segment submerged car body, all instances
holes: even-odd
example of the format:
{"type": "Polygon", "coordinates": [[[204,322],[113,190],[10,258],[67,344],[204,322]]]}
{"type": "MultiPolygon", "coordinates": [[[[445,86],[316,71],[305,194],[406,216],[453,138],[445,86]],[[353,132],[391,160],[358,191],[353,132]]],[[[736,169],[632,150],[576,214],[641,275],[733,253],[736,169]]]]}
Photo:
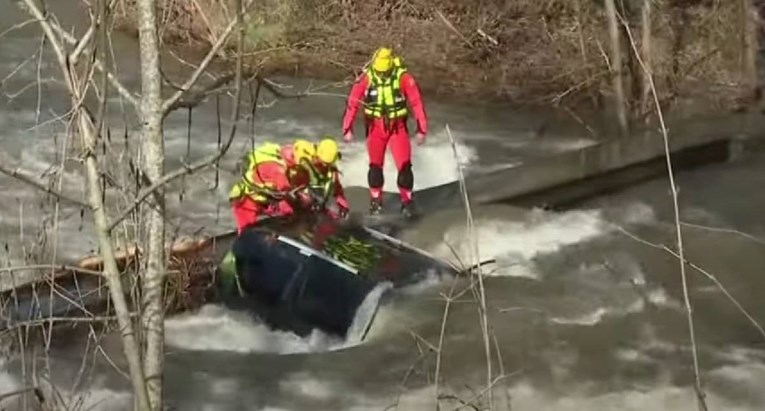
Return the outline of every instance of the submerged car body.
{"type": "MultiPolygon", "coordinates": [[[[456,275],[459,271],[447,263],[381,232],[354,221],[336,221],[312,215],[267,219],[237,236],[231,233],[206,239],[183,251],[172,251],[175,272],[186,271],[181,275],[167,279],[169,284],[168,313],[191,310],[205,303],[220,303],[232,309],[248,311],[273,327],[305,335],[317,328],[327,333],[345,338],[356,318],[362,330],[370,327],[381,295],[387,290],[418,282],[427,275],[456,275]],[[366,299],[369,317],[359,320],[355,315],[366,299]],[[196,296],[193,303],[179,301],[179,294],[196,296]]],[[[98,274],[100,263],[81,263],[79,269],[60,269],[53,278],[34,282],[0,293],[0,331],[28,322],[56,318],[56,324],[65,324],[62,318],[102,316],[109,315],[112,310],[105,279],[98,274]]],[[[121,268],[128,272],[135,258],[121,260],[121,268]]]]}
{"type": "Polygon", "coordinates": [[[429,274],[443,275],[456,274],[456,269],[426,253],[381,232],[354,222],[339,222],[332,219],[302,216],[293,218],[275,219],[246,230],[233,243],[230,254],[221,263],[217,282],[220,298],[227,306],[249,309],[273,327],[290,330],[300,335],[307,335],[314,328],[345,338],[355,319],[360,324],[362,334],[371,325],[380,295],[388,288],[395,288],[418,282],[429,274]],[[365,300],[369,302],[364,313],[358,313],[365,300]]]}

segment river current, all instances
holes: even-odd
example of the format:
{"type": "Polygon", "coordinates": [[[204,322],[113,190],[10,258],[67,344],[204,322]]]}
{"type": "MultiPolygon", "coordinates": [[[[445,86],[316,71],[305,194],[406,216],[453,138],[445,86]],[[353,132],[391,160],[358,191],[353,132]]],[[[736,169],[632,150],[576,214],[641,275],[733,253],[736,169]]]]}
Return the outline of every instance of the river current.
{"type": "MultiPolygon", "coordinates": [[[[512,403],[512,410],[695,410],[692,361],[678,260],[660,247],[675,245],[675,229],[667,179],[659,179],[558,212],[502,206],[484,206],[474,209],[479,258],[498,260],[486,268],[487,311],[490,324],[493,378],[502,374],[491,390],[496,410],[512,403]]],[[[180,410],[333,410],[434,409],[436,398],[433,379],[437,356],[428,347],[438,345],[445,303],[439,292],[448,292],[452,282],[432,282],[411,288],[382,310],[366,343],[352,346],[317,332],[308,339],[272,330],[260,323],[215,306],[167,319],[166,397],[169,404],[180,410]]],[[[719,280],[754,319],[765,319],[765,307],[758,296],[765,285],[765,225],[762,218],[765,154],[751,153],[743,160],[682,173],[678,177],[687,259],[719,280]]],[[[457,180],[459,163],[469,174],[520,163],[535,156],[575,149],[595,142],[577,121],[558,114],[512,111],[502,106],[462,106],[428,99],[431,131],[427,144],[413,150],[417,190],[457,180]],[[444,129],[448,124],[459,144],[456,159],[444,129]]],[[[82,199],[83,179],[74,159],[61,160],[67,125],[58,119],[69,105],[55,62],[47,54],[38,66],[39,30],[30,25],[0,37],[0,131],[0,164],[19,167],[38,178],[53,165],[65,164],[60,191],[82,199]]],[[[212,170],[173,184],[167,200],[171,223],[178,233],[222,233],[234,225],[226,203],[227,190],[237,177],[230,171],[252,138],[285,141],[300,136],[338,135],[347,84],[301,100],[277,99],[265,91],[252,128],[243,121],[231,151],[221,162],[218,187],[212,170]]],[[[687,267],[702,377],[710,410],[765,410],[765,396],[760,385],[765,377],[764,337],[706,275],[687,267]]],[[[59,260],[76,260],[96,248],[89,221],[75,205],[61,203],[57,211],[41,201],[39,192],[12,178],[0,174],[0,235],[8,245],[3,264],[22,265],[44,216],[52,216],[57,230],[49,236],[59,260]]],[[[50,345],[51,379],[65,400],[104,410],[130,410],[129,384],[113,366],[124,366],[118,341],[107,335],[96,354],[80,339],[50,345]],[[85,359],[88,378],[77,379],[85,359]]],[[[441,404],[451,409],[480,396],[487,384],[486,362],[477,303],[469,292],[449,306],[440,363],[441,404]]],[[[178,111],[166,119],[167,170],[218,149],[218,124],[214,99],[194,110],[189,134],[187,111],[178,111]]],[[[454,259],[450,246],[466,259],[472,250],[465,234],[464,210],[429,210],[427,218],[401,233],[401,237],[444,258],[454,259]]],[[[362,139],[343,147],[344,184],[363,195],[367,163],[362,139]]],[[[115,33],[113,41],[119,74],[129,88],[138,90],[136,40],[115,33]]],[[[110,103],[111,151],[134,143],[135,121],[122,113],[116,94],[110,103]]],[[[3,400],[2,394],[22,387],[21,360],[13,358],[0,365],[0,407],[15,409],[21,406],[16,397],[3,400]]],[[[83,23],[72,1],[60,1],[53,8],[66,24],[83,23]]],[[[26,19],[14,5],[0,15],[0,32],[26,19]]],[[[280,79],[292,93],[311,86],[307,80],[280,79]]],[[[386,165],[386,191],[395,191],[395,171],[390,160],[386,165]]],[[[164,55],[170,75],[180,75],[187,68],[164,55]]],[[[228,102],[221,98],[223,136],[228,132],[228,102]]],[[[354,202],[362,211],[367,204],[354,202]]]]}

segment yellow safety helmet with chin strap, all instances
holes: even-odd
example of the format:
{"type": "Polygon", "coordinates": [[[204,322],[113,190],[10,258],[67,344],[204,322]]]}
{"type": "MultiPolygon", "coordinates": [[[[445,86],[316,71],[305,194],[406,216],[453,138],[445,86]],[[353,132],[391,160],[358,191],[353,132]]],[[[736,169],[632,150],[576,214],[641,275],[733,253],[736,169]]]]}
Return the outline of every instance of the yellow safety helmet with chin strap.
{"type": "Polygon", "coordinates": [[[382,73],[386,73],[390,71],[393,67],[394,59],[393,53],[391,49],[383,47],[379,49],[375,52],[373,61],[372,66],[373,70],[382,73]]]}
{"type": "Polygon", "coordinates": [[[341,157],[338,144],[334,139],[327,137],[320,141],[317,147],[316,154],[317,157],[322,163],[330,165],[335,165],[336,163],[341,157]]]}
{"type": "Polygon", "coordinates": [[[292,146],[293,152],[294,160],[298,165],[306,161],[309,163],[312,162],[316,155],[316,146],[311,142],[304,139],[296,139],[292,146]]]}

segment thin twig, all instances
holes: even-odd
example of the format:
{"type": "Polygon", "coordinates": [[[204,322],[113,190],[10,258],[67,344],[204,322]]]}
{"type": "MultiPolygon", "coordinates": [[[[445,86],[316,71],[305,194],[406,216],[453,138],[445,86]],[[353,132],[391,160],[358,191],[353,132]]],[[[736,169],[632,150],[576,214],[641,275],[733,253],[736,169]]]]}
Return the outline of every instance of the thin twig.
{"type": "Polygon", "coordinates": [[[27,392],[39,390],[38,389],[37,387],[27,387],[25,388],[19,389],[17,390],[2,394],[0,394],[0,402],[1,402],[9,398],[27,393],[27,392]]]}
{"type": "MultiPolygon", "coordinates": [[[[477,268],[472,271],[478,278],[479,292],[479,319],[481,320],[482,334],[486,359],[487,375],[487,385],[491,387],[493,377],[492,368],[491,345],[489,331],[485,289],[483,281],[483,274],[480,262],[479,240],[475,231],[475,227],[470,200],[461,163],[460,164],[455,141],[452,135],[448,123],[445,129],[451,145],[454,159],[457,165],[460,187],[462,193],[466,213],[467,227],[467,238],[471,246],[471,250],[473,265],[477,268]]],[[[489,391],[489,409],[493,408],[493,396],[491,391],[489,391]]]]}
{"type": "Polygon", "coordinates": [[[680,272],[681,276],[690,337],[691,342],[697,404],[700,411],[704,411],[708,409],[701,380],[699,367],[698,352],[694,327],[692,308],[690,300],[686,274],[682,232],[676,183],[675,183],[669,144],[669,137],[658,95],[655,86],[653,76],[645,65],[638,50],[629,25],[620,14],[616,13],[628,36],[635,56],[649,83],[661,129],[661,134],[663,139],[665,155],[674,212],[674,216],[677,239],[678,255],[680,262],[680,272]]]}
{"type": "MultiPolygon", "coordinates": [[[[162,108],[164,113],[169,112],[181,98],[185,92],[189,91],[193,85],[197,83],[198,79],[212,62],[215,56],[218,52],[225,44],[228,37],[238,25],[239,20],[234,18],[223,31],[205,57],[197,68],[180,88],[181,88],[163,103],[162,108]]],[[[248,0],[243,7],[245,11],[239,10],[238,13],[245,12],[250,8],[255,0],[248,0]]],[[[241,59],[241,53],[239,53],[237,59],[241,59]]]]}
{"type": "Polygon", "coordinates": [[[681,222],[682,225],[699,229],[715,232],[734,234],[761,244],[765,244],[765,240],[764,240],[753,235],[739,230],[728,228],[713,227],[695,224],[691,223],[681,222]]]}
{"type": "MultiPolygon", "coordinates": [[[[680,261],[690,266],[711,280],[723,293],[739,310],[743,314],[765,339],[765,329],[743,306],[724,286],[715,276],[704,269],[686,259],[680,261]]],[[[663,250],[679,259],[681,258],[679,254],[664,244],[656,244],[640,238],[621,227],[615,225],[616,229],[632,239],[645,245],[655,248],[663,250]]]]}
{"type": "MultiPolygon", "coordinates": [[[[180,177],[207,167],[217,162],[227,153],[235,137],[239,118],[243,70],[242,55],[242,44],[243,29],[240,23],[240,39],[238,47],[236,70],[236,88],[234,100],[234,106],[231,116],[232,126],[227,140],[223,147],[214,154],[189,165],[185,165],[164,175],[159,181],[154,181],[150,187],[141,191],[136,197],[132,204],[128,207],[115,219],[108,226],[109,231],[113,230],[119,223],[133,212],[150,195],[170,182],[180,177]]],[[[183,93],[179,91],[162,105],[165,112],[181,98],[183,93]]],[[[242,10],[238,10],[237,21],[241,22],[243,13],[252,5],[253,1],[249,0],[242,10]]],[[[197,79],[206,66],[204,61],[190,79],[197,79]]],[[[238,25],[234,22],[227,29],[228,33],[238,25]]],[[[184,85],[184,89],[188,89],[194,84],[187,81],[184,85]]],[[[208,57],[214,55],[214,49],[208,53],[208,57]]],[[[257,82],[260,88],[261,82],[257,82]]]]}
{"type": "Polygon", "coordinates": [[[69,271],[78,272],[91,275],[100,276],[102,275],[102,272],[69,265],[45,264],[37,264],[33,265],[15,266],[10,267],[6,267],[0,268],[0,273],[9,272],[19,271],[36,270],[54,270],[69,271]]]}
{"type": "Polygon", "coordinates": [[[26,175],[21,170],[17,169],[14,170],[0,164],[0,173],[4,174],[10,177],[18,180],[37,189],[60,199],[77,205],[86,209],[90,209],[89,205],[82,201],[78,200],[56,191],[34,180],[33,178],[26,175]]]}

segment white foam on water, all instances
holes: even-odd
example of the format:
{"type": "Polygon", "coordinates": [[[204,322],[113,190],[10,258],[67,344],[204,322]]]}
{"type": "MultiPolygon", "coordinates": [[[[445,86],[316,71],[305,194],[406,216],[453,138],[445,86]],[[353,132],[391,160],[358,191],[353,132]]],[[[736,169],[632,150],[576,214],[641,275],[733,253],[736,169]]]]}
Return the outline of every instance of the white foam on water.
{"type": "MultiPolygon", "coordinates": [[[[694,390],[690,387],[661,386],[603,393],[588,393],[567,389],[564,397],[554,396],[525,383],[520,383],[511,388],[510,393],[512,399],[513,409],[528,409],[552,411],[576,411],[587,410],[610,411],[643,411],[647,410],[664,411],[698,411],[694,390]]],[[[731,411],[752,411],[761,409],[762,405],[758,406],[751,406],[741,405],[712,392],[707,392],[707,403],[711,409],[731,411]]]]}
{"type": "MultiPolygon", "coordinates": [[[[437,134],[429,137],[425,144],[418,146],[413,141],[412,152],[412,160],[415,190],[419,190],[453,182],[459,179],[458,165],[455,161],[453,151],[449,140],[437,134]]],[[[357,139],[351,144],[342,143],[341,148],[343,159],[340,164],[343,184],[348,187],[353,186],[368,187],[367,177],[369,162],[365,141],[357,139]]],[[[398,192],[397,183],[397,172],[390,149],[387,150],[384,168],[384,190],[390,192],[398,192]]],[[[477,160],[477,155],[474,148],[458,142],[456,144],[459,163],[464,167],[477,160]]]]}
{"type": "Polygon", "coordinates": [[[275,330],[253,318],[249,313],[230,310],[221,306],[212,304],[205,305],[196,312],[191,312],[168,318],[165,323],[165,337],[167,344],[180,348],[191,350],[202,350],[244,352],[265,352],[285,354],[332,351],[351,347],[363,343],[362,338],[377,313],[379,302],[384,292],[393,286],[389,283],[380,283],[369,292],[359,307],[350,326],[345,340],[327,334],[315,328],[308,337],[301,337],[292,332],[275,330]]]}
{"type": "MultiPolygon", "coordinates": [[[[476,218],[474,222],[476,240],[478,241],[479,261],[494,259],[498,261],[484,271],[492,275],[538,278],[538,274],[534,269],[533,258],[539,255],[554,253],[567,246],[591,240],[614,231],[615,227],[607,221],[601,210],[575,210],[558,213],[535,209],[530,212],[524,221],[509,221],[496,218],[476,218]]],[[[465,228],[465,223],[461,222],[450,227],[443,235],[443,243],[435,247],[433,253],[454,263],[459,264],[450,248],[450,244],[464,264],[469,265],[472,247],[465,228]]],[[[647,211],[643,205],[638,204],[624,211],[624,215],[630,223],[646,222],[653,220],[653,214],[647,211]]]]}
{"type": "Polygon", "coordinates": [[[231,351],[244,353],[249,352],[265,352],[285,354],[327,351],[342,347],[344,342],[317,330],[307,337],[303,338],[291,332],[273,330],[266,325],[257,321],[249,313],[232,311],[220,306],[210,304],[204,306],[197,312],[183,314],[166,319],[166,344],[189,350],[231,351]]]}
{"type": "MultiPolygon", "coordinates": [[[[691,386],[679,387],[673,384],[673,377],[663,371],[652,384],[604,392],[595,381],[586,381],[567,387],[557,387],[553,392],[539,388],[524,380],[516,382],[510,389],[513,409],[541,409],[553,411],[598,410],[615,411],[640,411],[644,410],[677,411],[697,411],[695,392],[691,386]]],[[[763,357],[760,352],[744,349],[739,350],[735,349],[720,351],[718,355],[732,362],[704,372],[706,400],[710,410],[754,411],[764,409],[765,405],[765,395],[762,391],[761,382],[765,375],[765,366],[762,362],[763,357]]],[[[630,363],[648,363],[656,361],[641,351],[664,347],[666,353],[676,353],[676,346],[655,341],[638,349],[620,349],[615,352],[616,359],[630,363]]]]}
{"type": "Polygon", "coordinates": [[[437,285],[440,285],[454,278],[453,276],[446,272],[433,268],[429,268],[423,273],[419,272],[414,274],[414,276],[422,276],[422,279],[415,283],[404,286],[397,289],[397,293],[409,295],[416,295],[437,285]]]}
{"type": "MultiPolygon", "coordinates": [[[[20,389],[22,386],[19,380],[9,372],[7,368],[7,364],[0,358],[0,396],[7,394],[20,389]]],[[[16,401],[17,398],[11,397],[5,400],[0,400],[0,410],[7,406],[16,401]]]]}
{"type": "Polygon", "coordinates": [[[297,372],[278,382],[280,390],[288,392],[293,395],[304,397],[308,397],[315,400],[324,400],[332,398],[339,390],[333,384],[328,381],[311,377],[308,372],[297,372]]]}
{"type": "Polygon", "coordinates": [[[645,302],[641,299],[637,299],[628,305],[623,307],[606,307],[602,306],[596,308],[590,312],[578,315],[568,316],[551,316],[550,321],[557,324],[572,325],[593,326],[599,323],[605,318],[609,316],[622,316],[643,311],[645,307],[645,302]]]}
{"type": "MultiPolygon", "coordinates": [[[[479,247],[479,260],[496,259],[498,268],[493,275],[536,277],[527,264],[536,255],[556,252],[562,247],[591,239],[605,233],[607,229],[598,210],[592,211],[572,211],[559,214],[536,211],[530,215],[528,221],[519,222],[494,219],[476,219],[475,224],[475,231],[479,247]]],[[[468,258],[471,254],[471,244],[466,234],[464,222],[453,226],[444,233],[444,243],[437,246],[434,253],[455,263],[459,264],[449,247],[451,245],[464,263],[469,264],[468,258]]]]}
{"type": "Polygon", "coordinates": [[[367,332],[370,331],[379,308],[380,299],[385,292],[393,288],[393,284],[389,282],[384,282],[376,285],[366,296],[363,301],[359,306],[355,315],[353,321],[348,330],[346,340],[342,347],[348,347],[360,344],[366,337],[367,332]]]}
{"type": "MultiPolygon", "coordinates": [[[[132,393],[127,391],[118,391],[97,387],[91,387],[78,392],[72,392],[63,386],[55,386],[55,393],[46,379],[40,379],[40,388],[44,395],[55,404],[63,405],[62,409],[100,410],[107,411],[127,411],[132,409],[132,393]]],[[[0,360],[0,396],[22,389],[23,385],[11,371],[6,363],[0,360]]],[[[0,401],[0,409],[7,410],[21,410],[21,396],[15,395],[0,401]]],[[[34,404],[35,400],[30,400],[29,404],[34,404]]]]}

